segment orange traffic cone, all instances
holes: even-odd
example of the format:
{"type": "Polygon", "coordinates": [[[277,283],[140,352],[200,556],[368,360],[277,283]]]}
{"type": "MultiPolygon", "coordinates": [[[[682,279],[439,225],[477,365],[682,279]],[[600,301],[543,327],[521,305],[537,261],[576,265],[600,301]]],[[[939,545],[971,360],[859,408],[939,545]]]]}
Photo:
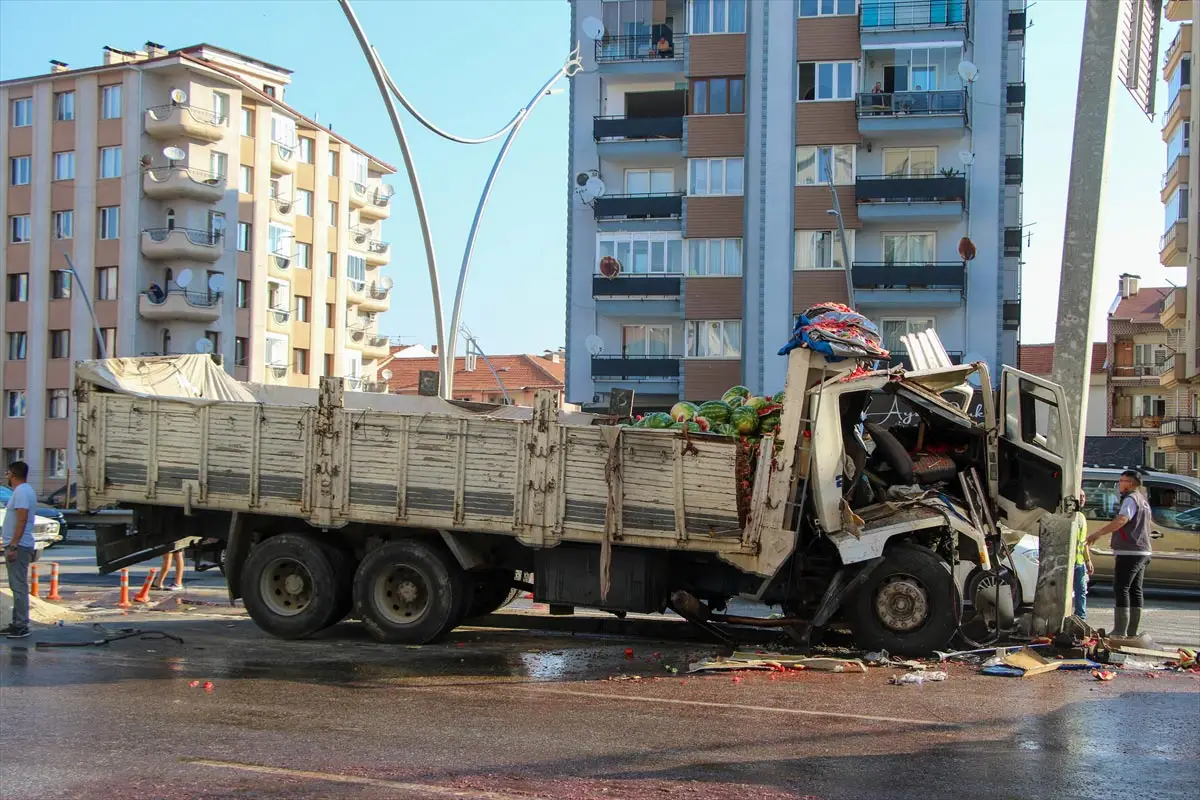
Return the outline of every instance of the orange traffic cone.
{"type": "Polygon", "coordinates": [[[150,589],[157,574],[157,568],[151,568],[138,594],[134,597],[133,602],[138,603],[145,603],[149,602],[150,589]]]}
{"type": "Polygon", "coordinates": [[[120,599],[117,605],[120,608],[130,608],[132,605],[129,598],[129,580],[128,569],[121,569],[120,582],[120,599]]]}
{"type": "Polygon", "coordinates": [[[57,601],[62,599],[59,593],[59,564],[53,561],[50,565],[51,569],[50,576],[50,589],[46,599],[53,601],[57,601]]]}
{"type": "Polygon", "coordinates": [[[40,585],[39,580],[38,567],[35,563],[31,565],[30,582],[30,595],[37,598],[40,594],[40,585]]]}

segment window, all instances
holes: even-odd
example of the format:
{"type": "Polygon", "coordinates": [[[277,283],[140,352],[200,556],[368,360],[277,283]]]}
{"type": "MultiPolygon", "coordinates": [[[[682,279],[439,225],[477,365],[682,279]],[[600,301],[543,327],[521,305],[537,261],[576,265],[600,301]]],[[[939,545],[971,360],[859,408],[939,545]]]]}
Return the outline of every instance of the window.
{"type": "Polygon", "coordinates": [[[1166,162],[1169,168],[1180,155],[1190,154],[1190,120],[1184,120],[1181,125],[1177,127],[1168,144],[1167,157],[1166,162]]]}
{"type": "Polygon", "coordinates": [[[104,347],[103,354],[101,351],[98,344],[95,348],[95,358],[109,357],[117,357],[116,337],[117,328],[101,328],[100,332],[104,347]]]}
{"type": "Polygon", "coordinates": [[[106,240],[119,238],[120,220],[120,209],[117,205],[112,207],[103,207],[99,209],[99,238],[106,240]]]}
{"type": "Polygon", "coordinates": [[[250,281],[242,279],[238,279],[236,285],[236,308],[240,309],[244,309],[249,307],[251,287],[250,281]]]}
{"type": "MultiPolygon", "coordinates": [[[[796,231],[795,270],[846,269],[839,233],[834,229],[824,231],[796,231]]],[[[854,231],[847,231],[847,249],[852,261],[854,257],[854,231]]]]}
{"type": "Polygon", "coordinates": [[[8,360],[25,360],[27,356],[27,333],[22,331],[16,332],[9,332],[6,337],[7,345],[7,351],[6,356],[8,360]]]}
{"type": "Polygon", "coordinates": [[[884,174],[890,177],[924,177],[933,176],[937,173],[938,153],[937,148],[888,148],[883,151],[884,174]]]}
{"type": "Polygon", "coordinates": [[[216,353],[220,353],[220,335],[218,331],[206,330],[204,336],[212,344],[212,352],[216,353]]]}
{"type": "Polygon", "coordinates": [[[24,448],[4,448],[3,453],[3,464],[6,465],[10,464],[16,461],[24,461],[24,448]]]}
{"type": "Polygon", "coordinates": [[[296,374],[307,375],[309,372],[309,349],[293,348],[293,372],[296,374]]]}
{"type": "Polygon", "coordinates": [[[309,137],[300,136],[299,139],[298,153],[300,162],[310,164],[314,163],[314,140],[309,137]]]}
{"type": "Polygon", "coordinates": [[[220,125],[228,125],[231,110],[230,97],[227,93],[213,91],[213,109],[220,125]]]}
{"type": "Polygon", "coordinates": [[[1132,397],[1133,403],[1133,412],[1135,417],[1143,418],[1146,417],[1161,417],[1165,416],[1166,410],[1166,402],[1164,397],[1152,395],[1135,395],[1132,397]]]}
{"type": "Polygon", "coordinates": [[[334,227],[338,226],[338,203],[335,201],[328,201],[329,226],[334,227]]]}
{"type": "Polygon", "coordinates": [[[103,267],[96,270],[96,280],[97,284],[96,293],[96,300],[115,300],[118,296],[118,267],[103,267]]]}
{"type": "Polygon", "coordinates": [[[235,337],[234,360],[235,366],[244,367],[248,365],[249,339],[244,337],[235,337]]]}
{"type": "Polygon", "coordinates": [[[280,312],[286,315],[290,316],[290,312],[289,285],[278,281],[270,280],[267,284],[268,298],[268,308],[273,311],[280,312]]]}
{"type": "Polygon", "coordinates": [[[18,156],[10,159],[10,185],[14,186],[27,185],[31,182],[31,156],[18,156]]]}
{"type": "Polygon", "coordinates": [[[799,14],[800,18],[811,17],[841,15],[857,15],[857,0],[800,0],[799,14]]]}
{"type": "Polygon", "coordinates": [[[1169,230],[1176,222],[1186,220],[1188,211],[1188,186],[1185,184],[1175,189],[1168,198],[1165,204],[1165,229],[1169,230]]]}
{"type": "MultiPolygon", "coordinates": [[[[295,243],[293,229],[274,223],[269,223],[268,230],[268,249],[270,253],[290,258],[293,254],[295,243]]],[[[286,268],[286,264],[280,268],[286,268]]]]}
{"type": "Polygon", "coordinates": [[[272,98],[276,97],[276,89],[274,85],[268,84],[263,84],[263,93],[272,98]]]}
{"type": "Polygon", "coordinates": [[[64,478],[67,474],[67,450],[61,449],[45,449],[45,466],[48,477],[59,478],[64,478]]]}
{"type": "Polygon", "coordinates": [[[243,222],[238,222],[237,227],[237,250],[241,252],[251,252],[252,244],[252,227],[251,223],[243,222]]]}
{"type": "Polygon", "coordinates": [[[72,180],[75,176],[75,155],[73,151],[58,152],[53,154],[53,181],[72,180]]]}
{"type": "Polygon", "coordinates": [[[337,263],[337,257],[335,252],[327,252],[327,276],[331,278],[336,277],[337,263]]]}
{"type": "Polygon", "coordinates": [[[55,93],[54,98],[54,121],[71,121],[75,119],[75,93],[72,91],[55,93]]]}
{"type": "Polygon", "coordinates": [[[298,295],[295,297],[296,305],[295,309],[296,313],[296,321],[303,322],[310,322],[310,299],[308,296],[298,295]]]}
{"type": "Polygon", "coordinates": [[[32,126],[32,98],[20,98],[12,101],[12,128],[32,126]]]}
{"type": "Polygon", "coordinates": [[[224,178],[228,176],[228,156],[224,153],[214,151],[210,153],[210,171],[215,175],[224,178]]]}
{"type": "Polygon", "coordinates": [[[61,359],[68,358],[70,354],[70,330],[50,330],[51,359],[61,359]]]}
{"type": "Polygon", "coordinates": [[[670,326],[638,325],[624,325],[622,329],[622,355],[626,357],[642,357],[665,356],[671,355],[672,330],[670,326]]]}
{"type": "Polygon", "coordinates": [[[70,299],[71,295],[71,274],[65,270],[56,270],[51,272],[51,297],[56,300],[61,299],[70,299]]]}
{"type": "Polygon", "coordinates": [[[743,194],[743,158],[727,158],[689,159],[689,196],[738,196],[743,194]]]}
{"type": "Polygon", "coordinates": [[[53,221],[53,234],[55,239],[69,239],[73,238],[73,210],[66,210],[54,212],[53,221]]]}
{"type": "Polygon", "coordinates": [[[365,285],[366,263],[364,257],[353,255],[347,255],[347,278],[351,281],[358,285],[359,290],[365,285]]]}
{"type": "Polygon", "coordinates": [[[29,215],[19,215],[10,217],[10,243],[28,243],[31,239],[31,227],[29,215]]]}
{"type": "Polygon", "coordinates": [[[303,189],[296,189],[296,213],[305,216],[312,217],[313,207],[313,192],[303,189]]]}
{"type": "Polygon", "coordinates": [[[331,303],[326,303],[326,327],[329,329],[333,329],[335,325],[336,312],[335,305],[331,303]]]}
{"type": "Polygon", "coordinates": [[[1191,68],[1191,56],[1189,54],[1182,57],[1179,65],[1175,70],[1168,78],[1168,109],[1172,106],[1181,90],[1190,86],[1191,68]]]}
{"type": "Polygon", "coordinates": [[[696,276],[736,276],[742,274],[742,240],[737,238],[728,239],[687,239],[688,251],[688,274],[696,276]]]}
{"type": "Polygon", "coordinates": [[[241,108],[241,127],[240,132],[242,136],[254,137],[255,115],[254,110],[247,108],[241,108]]]}
{"type": "Polygon", "coordinates": [[[1167,349],[1154,344],[1134,344],[1134,364],[1138,366],[1147,366],[1151,365],[1160,366],[1164,363],[1167,356],[1167,349]]]}
{"type": "Polygon", "coordinates": [[[25,391],[21,390],[10,390],[5,392],[5,402],[6,416],[9,418],[22,418],[26,416],[26,398],[25,391]]]}
{"type": "Polygon", "coordinates": [[[20,273],[7,276],[6,287],[6,298],[8,302],[28,302],[28,274],[24,273],[20,273]]]}
{"type": "Polygon", "coordinates": [[[599,260],[607,256],[613,256],[621,263],[623,272],[630,274],[682,274],[682,241],[678,233],[606,233],[598,235],[597,258],[597,272],[599,272],[599,260]]]}
{"type": "Polygon", "coordinates": [[[310,244],[306,243],[296,243],[294,266],[300,269],[311,269],[311,252],[312,248],[310,244]]]}
{"type": "Polygon", "coordinates": [[[686,356],[694,358],[736,358],[741,356],[741,320],[727,320],[725,321],[686,321],[686,356]]]}
{"type": "Polygon", "coordinates": [[[851,61],[837,62],[803,62],[798,65],[798,101],[849,100],[854,99],[856,63],[851,61]]]}
{"type": "Polygon", "coordinates": [[[1166,469],[1166,453],[1160,450],[1156,450],[1152,453],[1153,469],[1162,471],[1166,469]]]}
{"type": "Polygon", "coordinates": [[[69,402],[70,392],[66,389],[53,389],[49,391],[47,416],[51,419],[67,419],[69,412],[69,402]]]}
{"type": "Polygon", "coordinates": [[[122,86],[118,84],[100,87],[100,97],[101,119],[119,119],[122,115],[122,86]]]}
{"type": "Polygon", "coordinates": [[[830,145],[826,146],[797,146],[796,151],[796,185],[828,184],[830,174],[835,185],[853,185],[855,181],[855,145],[830,145]]]}
{"type": "Polygon", "coordinates": [[[925,265],[932,264],[936,261],[936,233],[885,233],[881,234],[885,266],[925,265]]]}
{"type": "Polygon", "coordinates": [[[253,194],[253,167],[242,164],[239,169],[239,191],[244,194],[253,194]]]}
{"type": "Polygon", "coordinates": [[[278,367],[287,367],[288,345],[288,337],[279,335],[267,335],[265,343],[265,358],[267,366],[278,367]]]}
{"type": "Polygon", "coordinates": [[[936,329],[935,320],[931,318],[913,317],[915,318],[883,318],[880,323],[880,331],[884,346],[894,354],[904,355],[907,351],[900,337],[907,335],[924,332],[929,329],[936,329]]]}
{"type": "Polygon", "coordinates": [[[296,120],[273,112],[271,122],[271,130],[272,140],[276,143],[287,148],[294,148],[296,145],[296,120]]]}
{"type": "Polygon", "coordinates": [[[122,162],[122,148],[118,146],[100,148],[100,174],[100,179],[117,178],[121,176],[122,162]]]}
{"type": "Polygon", "coordinates": [[[368,158],[363,154],[352,150],[350,153],[350,179],[358,183],[365,185],[368,180],[368,158]]]}
{"type": "Polygon", "coordinates": [[[338,176],[338,152],[330,150],[328,154],[328,170],[330,176],[338,176]]]}
{"type": "Polygon", "coordinates": [[[725,33],[744,33],[746,29],[746,0],[691,0],[689,15],[691,34],[725,33]]]}
{"type": "Polygon", "coordinates": [[[737,114],[744,113],[744,77],[734,78],[709,78],[693,80],[691,84],[692,114],[737,114]]]}

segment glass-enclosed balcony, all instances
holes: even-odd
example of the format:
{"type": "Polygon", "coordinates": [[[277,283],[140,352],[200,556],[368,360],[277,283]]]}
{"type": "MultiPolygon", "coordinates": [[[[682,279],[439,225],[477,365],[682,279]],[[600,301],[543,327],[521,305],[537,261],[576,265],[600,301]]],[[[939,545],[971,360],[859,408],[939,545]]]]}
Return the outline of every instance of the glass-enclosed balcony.
{"type": "Polygon", "coordinates": [[[958,68],[963,59],[961,46],[946,47],[918,47],[877,49],[866,51],[862,73],[861,91],[857,94],[857,110],[860,132],[876,136],[903,135],[913,131],[960,131],[966,128],[968,109],[968,95],[958,68]]]}

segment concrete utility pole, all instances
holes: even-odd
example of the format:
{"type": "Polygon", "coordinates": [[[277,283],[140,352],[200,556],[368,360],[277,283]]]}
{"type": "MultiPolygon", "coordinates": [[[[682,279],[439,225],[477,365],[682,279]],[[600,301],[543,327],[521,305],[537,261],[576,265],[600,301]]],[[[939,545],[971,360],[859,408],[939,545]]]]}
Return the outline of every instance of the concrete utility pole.
{"type": "MultiPolygon", "coordinates": [[[[1116,75],[1117,38],[1121,4],[1112,0],[1088,0],[1086,4],[1068,191],[1052,380],[1064,387],[1068,408],[1059,410],[1068,416],[1076,441],[1065,444],[1065,456],[1081,466],[1083,460],[1088,382],[1091,358],[1090,318],[1095,275],[1097,233],[1101,223],[1101,199],[1105,176],[1107,134],[1113,117],[1112,90],[1116,75]]],[[[1035,634],[1058,632],[1070,608],[1074,544],[1069,515],[1047,515],[1040,530],[1040,559],[1033,624],[1035,634]]],[[[1079,484],[1068,489],[1078,495],[1079,484]]]]}

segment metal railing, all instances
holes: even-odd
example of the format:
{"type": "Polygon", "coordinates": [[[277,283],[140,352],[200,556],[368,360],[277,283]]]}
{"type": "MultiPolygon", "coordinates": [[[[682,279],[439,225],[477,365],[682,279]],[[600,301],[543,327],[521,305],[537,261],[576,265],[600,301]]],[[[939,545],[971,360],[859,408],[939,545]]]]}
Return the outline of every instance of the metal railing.
{"type": "Polygon", "coordinates": [[[352,181],[351,185],[353,192],[357,195],[365,197],[368,191],[368,187],[362,183],[352,181]]]}
{"type": "Polygon", "coordinates": [[[858,117],[924,115],[967,115],[967,91],[963,89],[950,90],[924,91],[862,92],[856,94],[856,109],[858,117]]]}
{"type": "Polygon", "coordinates": [[[371,335],[366,338],[365,342],[366,346],[373,348],[381,348],[388,345],[388,340],[387,336],[371,335]]]}
{"type": "Polygon", "coordinates": [[[969,20],[969,5],[967,0],[860,0],[860,29],[865,31],[910,28],[967,27],[969,20]]]}
{"type": "Polygon", "coordinates": [[[1200,435],[1200,418],[1194,417],[1175,417],[1162,419],[1159,426],[1159,435],[1200,435]]]}
{"type": "Polygon", "coordinates": [[[668,218],[681,216],[684,192],[656,193],[612,195],[607,194],[593,200],[593,211],[596,218],[615,217],[629,217],[668,218]]]}
{"type": "Polygon", "coordinates": [[[358,225],[360,226],[354,226],[349,229],[349,233],[357,244],[364,244],[369,241],[373,231],[369,227],[358,225]]]}
{"type": "Polygon", "coordinates": [[[271,197],[271,199],[280,214],[289,215],[292,213],[294,203],[293,199],[276,196],[271,197]]]}
{"type": "Polygon", "coordinates": [[[1006,103],[1009,105],[1024,105],[1025,101],[1026,89],[1024,82],[1013,82],[1006,85],[1006,103]]]}
{"type": "Polygon", "coordinates": [[[1181,225],[1186,226],[1187,221],[1184,217],[1175,221],[1160,238],[1160,252],[1166,249],[1168,245],[1174,243],[1181,225]]]}
{"type": "Polygon", "coordinates": [[[381,184],[375,191],[372,196],[372,202],[376,205],[382,207],[388,206],[394,193],[394,188],[385,184],[381,184]]]}
{"type": "Polygon", "coordinates": [[[593,297],[679,297],[681,293],[682,276],[678,275],[665,276],[637,275],[623,273],[614,278],[610,278],[600,275],[593,275],[593,297]]]}
{"type": "Polygon", "coordinates": [[[156,121],[166,121],[174,110],[179,109],[186,111],[195,121],[214,126],[220,126],[225,123],[226,119],[218,110],[200,108],[195,106],[172,103],[148,108],[147,113],[156,121]]]}
{"type": "Polygon", "coordinates": [[[288,144],[273,140],[272,143],[275,147],[277,149],[280,160],[285,161],[290,161],[294,156],[297,148],[296,144],[288,144]]]}
{"type": "Polygon", "coordinates": [[[1115,378],[1138,378],[1157,377],[1159,374],[1159,364],[1155,363],[1136,363],[1131,365],[1113,365],[1111,375],[1115,378]]]}
{"type": "Polygon", "coordinates": [[[923,289],[942,288],[961,290],[965,288],[966,262],[913,262],[895,263],[854,261],[852,271],[852,278],[855,288],[895,288],[902,289],[919,288],[923,289]]]}
{"type": "Polygon", "coordinates": [[[1137,416],[1133,417],[1113,417],[1112,428],[1135,430],[1159,429],[1164,418],[1160,416],[1137,416]]]}
{"type": "Polygon", "coordinates": [[[686,35],[662,29],[636,35],[605,36],[595,42],[595,60],[601,62],[662,59],[666,60],[682,58],[686,35]],[[660,46],[660,41],[665,43],[665,47],[660,46]]]}
{"type": "Polygon", "coordinates": [[[1161,376],[1171,373],[1175,367],[1175,358],[1176,354],[1170,354],[1158,368],[1158,375],[1161,376]]]}
{"type": "Polygon", "coordinates": [[[145,168],[144,172],[150,176],[153,181],[160,182],[166,181],[173,173],[183,173],[194,182],[214,186],[218,185],[226,180],[227,176],[222,174],[190,167],[174,165],[176,166],[162,166],[145,168]]]}
{"type": "Polygon", "coordinates": [[[967,183],[965,175],[956,172],[952,175],[931,174],[927,175],[861,175],[856,178],[856,198],[859,203],[914,202],[929,202],[966,201],[967,183]]]}
{"type": "Polygon", "coordinates": [[[176,228],[151,228],[144,231],[152,241],[160,243],[166,241],[172,233],[183,233],[191,243],[201,246],[214,246],[221,240],[221,233],[195,229],[175,227],[176,228]]]}
{"type": "Polygon", "coordinates": [[[222,293],[213,291],[189,291],[176,286],[168,286],[159,298],[149,290],[142,291],[152,305],[165,305],[169,296],[182,296],[188,305],[199,308],[212,308],[222,299],[222,293]]]}
{"type": "Polygon", "coordinates": [[[371,282],[369,289],[369,294],[372,299],[381,300],[386,299],[390,293],[390,289],[386,288],[382,288],[375,282],[371,282]]]}
{"type": "Polygon", "coordinates": [[[682,139],[683,116],[639,117],[618,116],[596,116],[593,120],[593,132],[594,140],[599,141],[607,139],[626,140],[682,139]]]}
{"type": "Polygon", "coordinates": [[[271,257],[274,262],[276,269],[283,270],[289,269],[293,255],[289,253],[271,252],[271,257]]]}
{"type": "Polygon", "coordinates": [[[269,311],[273,314],[275,322],[278,324],[283,324],[287,323],[291,316],[291,310],[284,308],[270,308],[269,311]]]}
{"type": "Polygon", "coordinates": [[[591,357],[591,372],[593,378],[610,379],[631,379],[635,378],[656,379],[671,379],[680,377],[682,357],[677,355],[658,356],[638,355],[597,355],[591,357]]]}
{"type": "Polygon", "coordinates": [[[1173,176],[1178,174],[1181,167],[1181,159],[1190,158],[1190,147],[1185,147],[1178,153],[1162,176],[1160,184],[1160,191],[1164,190],[1173,176]]]}
{"type": "Polygon", "coordinates": [[[367,241],[368,252],[381,254],[388,252],[390,245],[388,242],[372,239],[367,241]]]}

